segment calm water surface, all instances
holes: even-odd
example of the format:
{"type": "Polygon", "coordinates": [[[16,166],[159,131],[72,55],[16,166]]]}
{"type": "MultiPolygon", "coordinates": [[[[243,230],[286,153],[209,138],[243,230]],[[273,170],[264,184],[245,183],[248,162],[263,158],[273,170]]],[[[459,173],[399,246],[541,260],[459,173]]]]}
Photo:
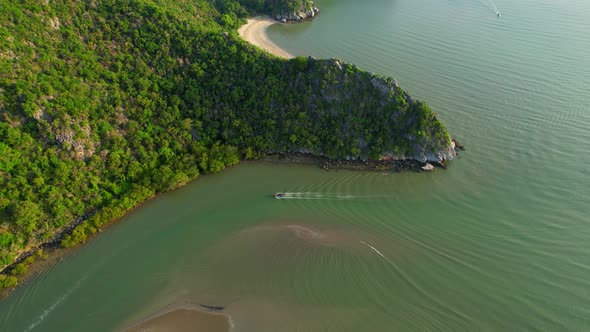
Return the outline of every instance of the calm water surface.
{"type": "Polygon", "coordinates": [[[220,174],[207,176],[182,189],[153,200],[60,263],[50,268],[0,303],[0,331],[116,331],[167,306],[186,303],[224,305],[238,331],[288,331],[499,330],[590,331],[590,176],[590,2],[583,0],[447,0],[317,0],[323,12],[316,20],[303,24],[271,27],[272,40],[294,54],[341,58],[378,74],[394,76],[409,93],[428,102],[467,149],[444,172],[391,174],[352,172],[326,172],[314,167],[249,162],[220,174]],[[274,191],[289,191],[294,199],[278,201],[270,198],[274,191]],[[503,15],[496,18],[494,4],[503,15]]]}

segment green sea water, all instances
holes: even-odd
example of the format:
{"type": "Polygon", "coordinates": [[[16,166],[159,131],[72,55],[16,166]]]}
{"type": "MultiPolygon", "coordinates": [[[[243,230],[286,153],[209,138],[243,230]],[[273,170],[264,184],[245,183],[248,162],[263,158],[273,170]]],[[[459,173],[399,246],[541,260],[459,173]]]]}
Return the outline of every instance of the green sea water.
{"type": "Polygon", "coordinates": [[[316,1],[322,12],[315,20],[303,24],[271,26],[270,37],[293,54],[340,58],[375,73],[395,77],[410,94],[425,101],[438,113],[454,136],[468,147],[443,172],[390,174],[324,170],[309,166],[249,162],[218,174],[205,176],[186,187],[154,199],[63,260],[45,270],[0,303],[0,331],[116,331],[163,308],[186,303],[225,306],[236,331],[390,331],[411,330],[460,331],[590,331],[590,91],[590,2],[583,0],[337,0],[316,1]],[[291,199],[273,200],[274,191],[286,191],[291,199]],[[494,6],[503,14],[498,19],[494,6]]]}

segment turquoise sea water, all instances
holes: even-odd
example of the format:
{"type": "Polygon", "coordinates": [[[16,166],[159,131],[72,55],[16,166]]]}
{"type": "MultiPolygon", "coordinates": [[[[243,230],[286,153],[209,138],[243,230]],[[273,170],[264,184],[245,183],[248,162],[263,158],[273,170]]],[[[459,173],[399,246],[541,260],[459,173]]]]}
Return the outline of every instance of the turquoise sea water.
{"type": "Polygon", "coordinates": [[[191,185],[153,200],[58,264],[52,266],[0,303],[0,331],[115,331],[166,306],[185,303],[226,305],[237,331],[390,331],[394,330],[491,331],[588,331],[590,327],[590,129],[590,2],[581,0],[494,0],[317,0],[321,15],[305,24],[271,26],[270,37],[293,54],[340,58],[376,73],[395,77],[409,93],[425,101],[438,113],[453,135],[468,147],[444,172],[392,174],[339,171],[330,173],[314,167],[249,162],[216,175],[203,177],[191,185]],[[292,199],[278,201],[271,198],[273,191],[290,191],[292,199]],[[494,3],[503,16],[495,16],[494,3]]]}

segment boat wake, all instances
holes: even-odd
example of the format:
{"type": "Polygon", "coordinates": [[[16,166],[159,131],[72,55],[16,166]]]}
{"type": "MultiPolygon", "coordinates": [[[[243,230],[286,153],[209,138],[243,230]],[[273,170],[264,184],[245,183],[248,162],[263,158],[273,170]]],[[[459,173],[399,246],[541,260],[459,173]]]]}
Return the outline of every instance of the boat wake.
{"type": "Polygon", "coordinates": [[[364,241],[361,240],[360,242],[368,247],[374,252],[378,255],[385,259],[389,261],[386,256],[383,255],[378,249],[364,241]]]}
{"type": "Polygon", "coordinates": [[[87,275],[78,281],[74,286],[69,289],[52,304],[39,315],[36,320],[27,327],[24,331],[27,332],[31,331],[37,327],[41,323],[45,320],[47,316],[63,302],[77,289],[78,289],[81,284],[87,277],[87,275]]]}
{"type": "Polygon", "coordinates": [[[360,198],[358,196],[352,195],[332,193],[308,192],[283,192],[281,199],[289,199],[312,200],[348,200],[360,198]]]}
{"type": "Polygon", "coordinates": [[[501,14],[494,0],[489,0],[490,6],[491,4],[492,9],[496,15],[497,17],[501,17],[501,14]]]}

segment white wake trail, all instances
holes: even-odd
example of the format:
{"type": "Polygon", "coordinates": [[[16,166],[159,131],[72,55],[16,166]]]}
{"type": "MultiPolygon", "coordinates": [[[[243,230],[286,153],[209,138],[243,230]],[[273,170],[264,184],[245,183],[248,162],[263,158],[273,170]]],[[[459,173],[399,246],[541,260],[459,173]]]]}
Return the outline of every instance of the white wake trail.
{"type": "Polygon", "coordinates": [[[361,240],[360,242],[365,245],[369,247],[370,249],[383,258],[389,261],[386,256],[383,255],[378,249],[364,241],[361,240]]]}
{"type": "Polygon", "coordinates": [[[47,316],[73,293],[87,277],[87,275],[77,282],[74,286],[69,289],[50,306],[46,309],[43,312],[28,328],[23,331],[29,332],[36,328],[40,323],[44,321],[47,316]]]}
{"type": "Polygon", "coordinates": [[[319,200],[317,199],[326,200],[349,200],[358,198],[357,196],[344,194],[332,193],[310,192],[284,192],[284,196],[280,199],[292,199],[319,200]]]}
{"type": "Polygon", "coordinates": [[[495,14],[498,14],[496,15],[500,14],[500,13],[497,6],[496,5],[494,1],[495,0],[489,0],[490,4],[491,4],[495,14]]]}

